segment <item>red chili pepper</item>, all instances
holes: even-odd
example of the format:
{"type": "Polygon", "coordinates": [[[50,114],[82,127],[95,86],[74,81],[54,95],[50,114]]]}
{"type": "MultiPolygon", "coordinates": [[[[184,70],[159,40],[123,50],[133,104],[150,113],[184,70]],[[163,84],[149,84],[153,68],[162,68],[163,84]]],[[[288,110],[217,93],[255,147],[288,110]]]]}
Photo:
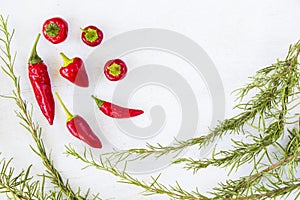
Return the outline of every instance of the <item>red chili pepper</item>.
{"type": "Polygon", "coordinates": [[[64,65],[60,68],[60,72],[61,76],[62,76],[71,82],[81,87],[87,87],[89,86],[88,75],[87,75],[83,61],[81,58],[77,57],[70,59],[64,54],[62,53],[60,53],[64,62],[64,65]]]}
{"type": "Polygon", "coordinates": [[[112,81],[117,81],[122,79],[126,76],[127,72],[127,67],[125,63],[125,62],[120,59],[113,59],[115,60],[110,60],[105,64],[104,69],[104,73],[107,78],[112,81]]]}
{"type": "Polygon", "coordinates": [[[102,42],[103,38],[103,32],[101,30],[94,26],[90,25],[91,26],[88,26],[83,29],[81,29],[82,31],[81,38],[83,42],[89,46],[93,47],[98,45],[102,42]]]}
{"type": "Polygon", "coordinates": [[[145,112],[142,110],[125,108],[111,103],[101,100],[93,95],[92,96],[92,97],[95,101],[99,109],[106,115],[113,118],[128,118],[137,116],[142,114],[145,112]]]}
{"type": "Polygon", "coordinates": [[[47,67],[42,60],[38,55],[36,49],[38,41],[40,37],[39,33],[38,35],[35,42],[28,62],[29,78],[37,101],[42,112],[48,121],[51,126],[53,123],[54,118],[55,108],[54,100],[52,92],[50,79],[48,74],[47,67]]]}
{"type": "Polygon", "coordinates": [[[64,19],[57,17],[53,18],[52,18],[45,21],[43,25],[43,34],[47,40],[55,44],[62,42],[67,38],[68,32],[68,24],[64,19]]]}
{"type": "Polygon", "coordinates": [[[102,148],[102,144],[98,137],[96,135],[92,130],[88,123],[80,116],[78,115],[72,115],[66,107],[62,101],[58,93],[56,93],[56,95],[64,110],[67,116],[67,118],[66,125],[70,133],[77,138],[83,141],[92,147],[97,148],[102,148]]]}

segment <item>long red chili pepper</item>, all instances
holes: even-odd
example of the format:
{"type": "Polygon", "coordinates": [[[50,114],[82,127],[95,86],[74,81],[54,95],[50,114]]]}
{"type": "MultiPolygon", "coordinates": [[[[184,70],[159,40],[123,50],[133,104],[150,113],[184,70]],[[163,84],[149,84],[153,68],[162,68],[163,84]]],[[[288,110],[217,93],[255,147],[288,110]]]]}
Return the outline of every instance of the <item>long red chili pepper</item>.
{"type": "Polygon", "coordinates": [[[38,41],[40,37],[39,33],[34,44],[28,63],[29,78],[38,104],[42,112],[48,121],[51,126],[53,123],[55,111],[55,105],[53,96],[52,92],[50,78],[47,69],[47,67],[43,61],[38,55],[36,49],[38,41]]]}
{"type": "Polygon", "coordinates": [[[101,100],[93,95],[92,96],[92,97],[95,101],[99,109],[106,115],[113,118],[128,118],[137,116],[142,114],[145,112],[142,110],[125,108],[111,103],[101,100]]]}
{"type": "Polygon", "coordinates": [[[66,107],[57,92],[56,95],[64,110],[67,116],[67,118],[66,125],[70,133],[77,138],[83,141],[92,147],[97,148],[102,148],[102,144],[98,137],[96,135],[92,130],[88,123],[80,116],[78,115],[72,115],[66,107]]]}
{"type": "Polygon", "coordinates": [[[83,61],[81,58],[77,57],[71,59],[67,57],[64,53],[61,52],[60,54],[63,59],[64,63],[64,65],[60,68],[60,72],[61,76],[62,76],[71,82],[81,87],[88,87],[89,85],[88,75],[87,75],[83,61]]]}

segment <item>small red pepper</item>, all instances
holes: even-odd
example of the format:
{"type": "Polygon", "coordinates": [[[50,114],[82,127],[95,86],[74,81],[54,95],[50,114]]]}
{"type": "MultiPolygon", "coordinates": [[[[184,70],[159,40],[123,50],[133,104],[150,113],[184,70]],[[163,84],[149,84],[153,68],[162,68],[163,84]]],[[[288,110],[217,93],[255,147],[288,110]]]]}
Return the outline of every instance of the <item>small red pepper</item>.
{"type": "Polygon", "coordinates": [[[81,58],[77,57],[70,59],[63,53],[61,52],[60,54],[64,62],[64,65],[60,68],[60,72],[61,76],[65,78],[71,82],[81,87],[87,87],[89,86],[88,75],[87,75],[83,61],[81,58]]]}
{"type": "Polygon", "coordinates": [[[102,144],[98,137],[96,135],[92,130],[88,123],[80,116],[78,115],[72,115],[66,107],[60,97],[58,93],[56,93],[56,95],[65,112],[67,116],[67,118],[66,125],[70,133],[77,138],[83,141],[92,147],[97,148],[102,148],[102,144]]]}
{"type": "Polygon", "coordinates": [[[111,103],[101,100],[93,95],[92,96],[92,97],[95,101],[99,109],[106,115],[113,118],[128,118],[137,116],[142,114],[145,112],[142,110],[125,108],[111,103]]]}
{"type": "Polygon", "coordinates": [[[89,46],[93,47],[98,45],[102,42],[103,38],[103,33],[100,29],[95,26],[89,25],[91,26],[88,26],[83,29],[81,29],[82,31],[81,38],[83,42],[89,46]]]}
{"type": "Polygon", "coordinates": [[[104,69],[104,73],[107,78],[112,81],[117,81],[122,79],[126,76],[127,72],[127,67],[125,63],[125,62],[120,59],[112,59],[114,60],[110,60],[105,64],[104,69]]]}
{"type": "Polygon", "coordinates": [[[40,37],[39,33],[34,44],[28,63],[29,78],[38,104],[44,116],[45,116],[51,126],[53,124],[55,109],[55,105],[53,96],[52,92],[50,78],[47,69],[47,67],[42,60],[38,55],[36,49],[38,41],[40,37]]]}
{"type": "Polygon", "coordinates": [[[55,44],[63,42],[67,37],[68,33],[68,24],[64,19],[57,17],[53,18],[52,18],[45,21],[43,25],[43,29],[42,31],[45,38],[52,43],[55,44]]]}

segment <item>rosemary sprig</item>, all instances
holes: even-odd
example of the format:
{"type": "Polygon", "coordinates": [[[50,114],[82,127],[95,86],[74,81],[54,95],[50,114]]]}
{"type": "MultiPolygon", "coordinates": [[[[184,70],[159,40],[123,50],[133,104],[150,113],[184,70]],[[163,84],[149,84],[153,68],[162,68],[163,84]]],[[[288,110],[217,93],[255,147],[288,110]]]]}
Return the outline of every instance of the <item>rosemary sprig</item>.
{"type": "MultiPolygon", "coordinates": [[[[265,192],[260,194],[253,194],[248,196],[236,198],[239,200],[248,200],[263,199],[261,200],[269,199],[273,199],[277,197],[281,197],[286,199],[291,193],[296,191],[297,189],[298,191],[300,190],[300,182],[296,182],[292,183],[283,183],[287,186],[283,187],[277,187],[277,189],[273,189],[265,188],[264,189],[265,192]]],[[[297,192],[299,193],[293,199],[297,200],[299,198],[300,194],[300,192],[297,192]]],[[[276,186],[275,183],[274,186],[276,186]]]]}
{"type": "Polygon", "coordinates": [[[266,136],[261,135],[257,136],[253,134],[247,136],[251,137],[254,143],[246,143],[242,141],[239,141],[232,139],[233,149],[229,150],[222,150],[218,152],[213,151],[211,159],[194,160],[193,158],[181,158],[174,161],[175,164],[182,163],[186,164],[185,168],[189,170],[193,170],[194,173],[203,168],[207,168],[209,166],[226,167],[230,166],[231,168],[230,173],[233,169],[237,169],[244,164],[248,164],[253,160],[257,166],[264,156],[268,156],[268,151],[267,147],[275,143],[284,132],[284,125],[282,121],[275,121],[269,126],[265,132],[266,136]],[[259,161],[254,160],[257,156],[261,156],[260,157],[259,161]]]}
{"type": "Polygon", "coordinates": [[[152,145],[148,143],[146,144],[146,148],[136,148],[125,150],[114,151],[102,154],[106,156],[111,160],[115,160],[118,161],[127,159],[130,157],[131,162],[133,160],[144,159],[150,156],[153,156],[158,159],[159,158],[167,155],[168,154],[173,154],[173,158],[176,158],[183,151],[187,148],[193,146],[197,145],[198,149],[200,149],[213,142],[216,137],[221,137],[226,134],[231,133],[239,133],[244,125],[255,116],[255,112],[246,111],[222,122],[221,122],[207,135],[189,139],[185,141],[180,141],[175,138],[175,142],[169,146],[164,146],[159,143],[152,145]],[[238,124],[238,127],[235,126],[238,124]]]}
{"type": "Polygon", "coordinates": [[[205,200],[210,198],[205,197],[205,196],[198,192],[189,192],[180,187],[179,183],[175,186],[166,187],[158,182],[160,175],[156,177],[151,177],[151,181],[148,183],[145,181],[140,181],[129,174],[125,170],[120,170],[116,168],[115,164],[112,164],[109,159],[100,156],[98,161],[95,160],[92,152],[87,150],[85,147],[84,152],[82,155],[76,152],[76,151],[73,147],[69,145],[70,146],[66,146],[66,154],[74,157],[87,164],[87,167],[94,167],[97,169],[105,171],[110,173],[120,178],[122,183],[134,185],[142,188],[145,190],[143,194],[147,196],[149,195],[160,194],[167,195],[173,199],[205,200]]]}
{"type": "MultiPolygon", "coordinates": [[[[239,197],[250,194],[255,190],[265,194],[269,192],[269,188],[266,189],[266,182],[269,182],[268,187],[273,184],[277,187],[279,183],[285,182],[290,184],[297,182],[297,179],[294,174],[294,171],[290,171],[291,175],[289,181],[285,181],[280,177],[284,177],[283,172],[285,172],[287,166],[294,166],[299,164],[300,158],[300,151],[294,154],[286,157],[282,159],[275,163],[268,166],[264,169],[259,172],[253,174],[245,177],[241,177],[240,179],[236,180],[227,180],[226,183],[220,183],[220,188],[214,188],[214,192],[211,193],[218,197],[234,198],[239,197]],[[265,188],[264,192],[261,188],[265,188]],[[264,184],[262,180],[262,179],[264,179],[264,184]],[[275,184],[274,180],[277,180],[275,184]]],[[[291,187],[289,191],[292,191],[296,188],[291,187]]],[[[287,188],[284,190],[287,191],[287,188]]]]}
{"type": "MultiPolygon", "coordinates": [[[[14,66],[16,55],[16,53],[12,54],[11,51],[11,42],[14,34],[14,30],[10,33],[7,26],[8,24],[8,18],[4,19],[5,18],[0,14],[0,31],[3,33],[4,37],[0,38],[0,42],[2,43],[4,47],[0,47],[1,53],[4,55],[0,57],[4,64],[1,68],[6,75],[13,81],[14,89],[12,92],[12,96],[4,96],[7,98],[13,99],[21,111],[16,111],[17,117],[21,119],[20,123],[31,135],[35,142],[36,148],[30,146],[33,151],[42,159],[43,165],[47,168],[46,172],[47,174],[43,176],[47,178],[59,189],[58,193],[64,193],[68,199],[77,199],[82,200],[87,198],[80,195],[80,189],[76,192],[74,192],[69,184],[68,180],[64,181],[61,175],[58,171],[54,166],[52,161],[50,155],[48,155],[41,136],[42,134],[42,128],[38,124],[33,121],[32,116],[32,109],[28,108],[28,104],[21,96],[20,78],[16,76],[14,70],[14,66]]],[[[99,199],[97,194],[93,199],[99,199]]]]}
{"type": "Polygon", "coordinates": [[[150,156],[153,156],[158,159],[158,158],[168,154],[174,154],[174,157],[176,157],[186,148],[200,143],[208,140],[208,137],[212,137],[213,135],[212,134],[207,136],[203,137],[194,138],[184,141],[175,140],[174,144],[171,146],[162,146],[162,145],[158,143],[157,146],[152,145],[148,143],[146,144],[146,148],[137,148],[126,150],[122,150],[104,153],[101,155],[106,156],[107,156],[108,159],[112,161],[114,160],[118,161],[122,161],[127,159],[131,161],[140,159],[144,159],[150,156]]]}
{"type": "Polygon", "coordinates": [[[11,159],[6,162],[3,158],[0,163],[1,163],[0,180],[0,193],[4,193],[6,194],[8,198],[13,198],[21,200],[30,200],[34,197],[37,199],[36,197],[41,195],[45,196],[41,192],[36,192],[39,187],[39,182],[37,181],[30,183],[29,182],[31,181],[31,177],[29,177],[31,166],[30,166],[25,170],[27,171],[21,171],[19,174],[15,175],[14,170],[14,168],[10,167],[10,162],[11,164],[12,159],[11,159]],[[28,190],[28,188],[34,188],[34,190],[28,190]]]}
{"type": "Polygon", "coordinates": [[[27,169],[20,172],[16,174],[14,169],[11,165],[12,159],[8,160],[2,159],[0,162],[0,194],[6,194],[7,199],[22,200],[63,200],[63,198],[60,194],[53,190],[46,193],[45,190],[45,176],[41,176],[42,180],[34,180],[32,176],[30,176],[32,164],[27,169]]]}

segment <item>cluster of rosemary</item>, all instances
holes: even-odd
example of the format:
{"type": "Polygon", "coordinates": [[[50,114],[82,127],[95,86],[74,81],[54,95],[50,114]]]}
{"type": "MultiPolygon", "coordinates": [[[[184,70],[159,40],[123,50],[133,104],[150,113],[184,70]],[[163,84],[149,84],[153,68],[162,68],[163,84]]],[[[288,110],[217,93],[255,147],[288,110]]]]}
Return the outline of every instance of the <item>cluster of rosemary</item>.
{"type": "MultiPolygon", "coordinates": [[[[300,51],[300,41],[289,47],[288,54],[284,60],[278,60],[273,64],[260,70],[252,77],[250,82],[244,87],[236,90],[238,103],[235,108],[240,110],[240,114],[221,122],[207,135],[185,141],[178,141],[173,146],[152,145],[148,144],[146,148],[132,149],[112,152],[96,156],[86,148],[83,154],[78,153],[72,146],[66,146],[66,154],[70,155],[83,162],[100,170],[106,171],[120,178],[123,183],[134,185],[144,189],[144,195],[160,194],[167,195],[172,199],[204,200],[209,199],[262,199],[281,198],[290,196],[296,199],[300,196],[300,178],[297,172],[300,160],[300,116],[297,110],[300,103],[299,93],[300,89],[300,76],[298,59],[300,51]],[[196,188],[192,191],[184,190],[177,181],[175,185],[164,185],[159,182],[161,175],[152,178],[150,182],[139,180],[126,172],[126,168],[121,170],[115,166],[121,161],[132,162],[137,159],[146,159],[150,156],[155,156],[158,160],[171,153],[175,155],[173,164],[184,164],[186,169],[196,173],[203,168],[211,167],[228,168],[230,174],[244,165],[250,165],[251,169],[247,175],[235,180],[229,179],[221,183],[204,194],[196,188]],[[216,145],[211,156],[202,159],[179,157],[180,153],[185,149],[192,146],[203,148],[217,138],[231,138],[232,146],[228,149],[221,149],[216,145]],[[241,140],[234,139],[235,134],[241,134],[245,138],[241,140]]],[[[10,33],[7,27],[7,20],[0,15],[0,31],[4,34],[0,39],[2,44],[0,57],[4,64],[2,70],[13,80],[14,88],[11,96],[4,96],[15,101],[18,106],[17,117],[21,119],[21,124],[32,136],[36,146],[30,146],[35,153],[40,157],[46,169],[40,180],[30,175],[30,167],[15,176],[14,168],[9,166],[11,161],[2,160],[0,175],[0,192],[8,194],[8,199],[100,199],[97,194],[90,197],[88,192],[83,197],[79,190],[75,193],[69,184],[68,180],[64,180],[55,167],[43,144],[41,127],[32,120],[32,108],[28,108],[27,104],[21,96],[20,79],[14,73],[15,54],[11,55],[11,42],[14,31],[10,33]],[[53,185],[53,190],[45,191],[45,182],[47,178],[53,185]]]]}

